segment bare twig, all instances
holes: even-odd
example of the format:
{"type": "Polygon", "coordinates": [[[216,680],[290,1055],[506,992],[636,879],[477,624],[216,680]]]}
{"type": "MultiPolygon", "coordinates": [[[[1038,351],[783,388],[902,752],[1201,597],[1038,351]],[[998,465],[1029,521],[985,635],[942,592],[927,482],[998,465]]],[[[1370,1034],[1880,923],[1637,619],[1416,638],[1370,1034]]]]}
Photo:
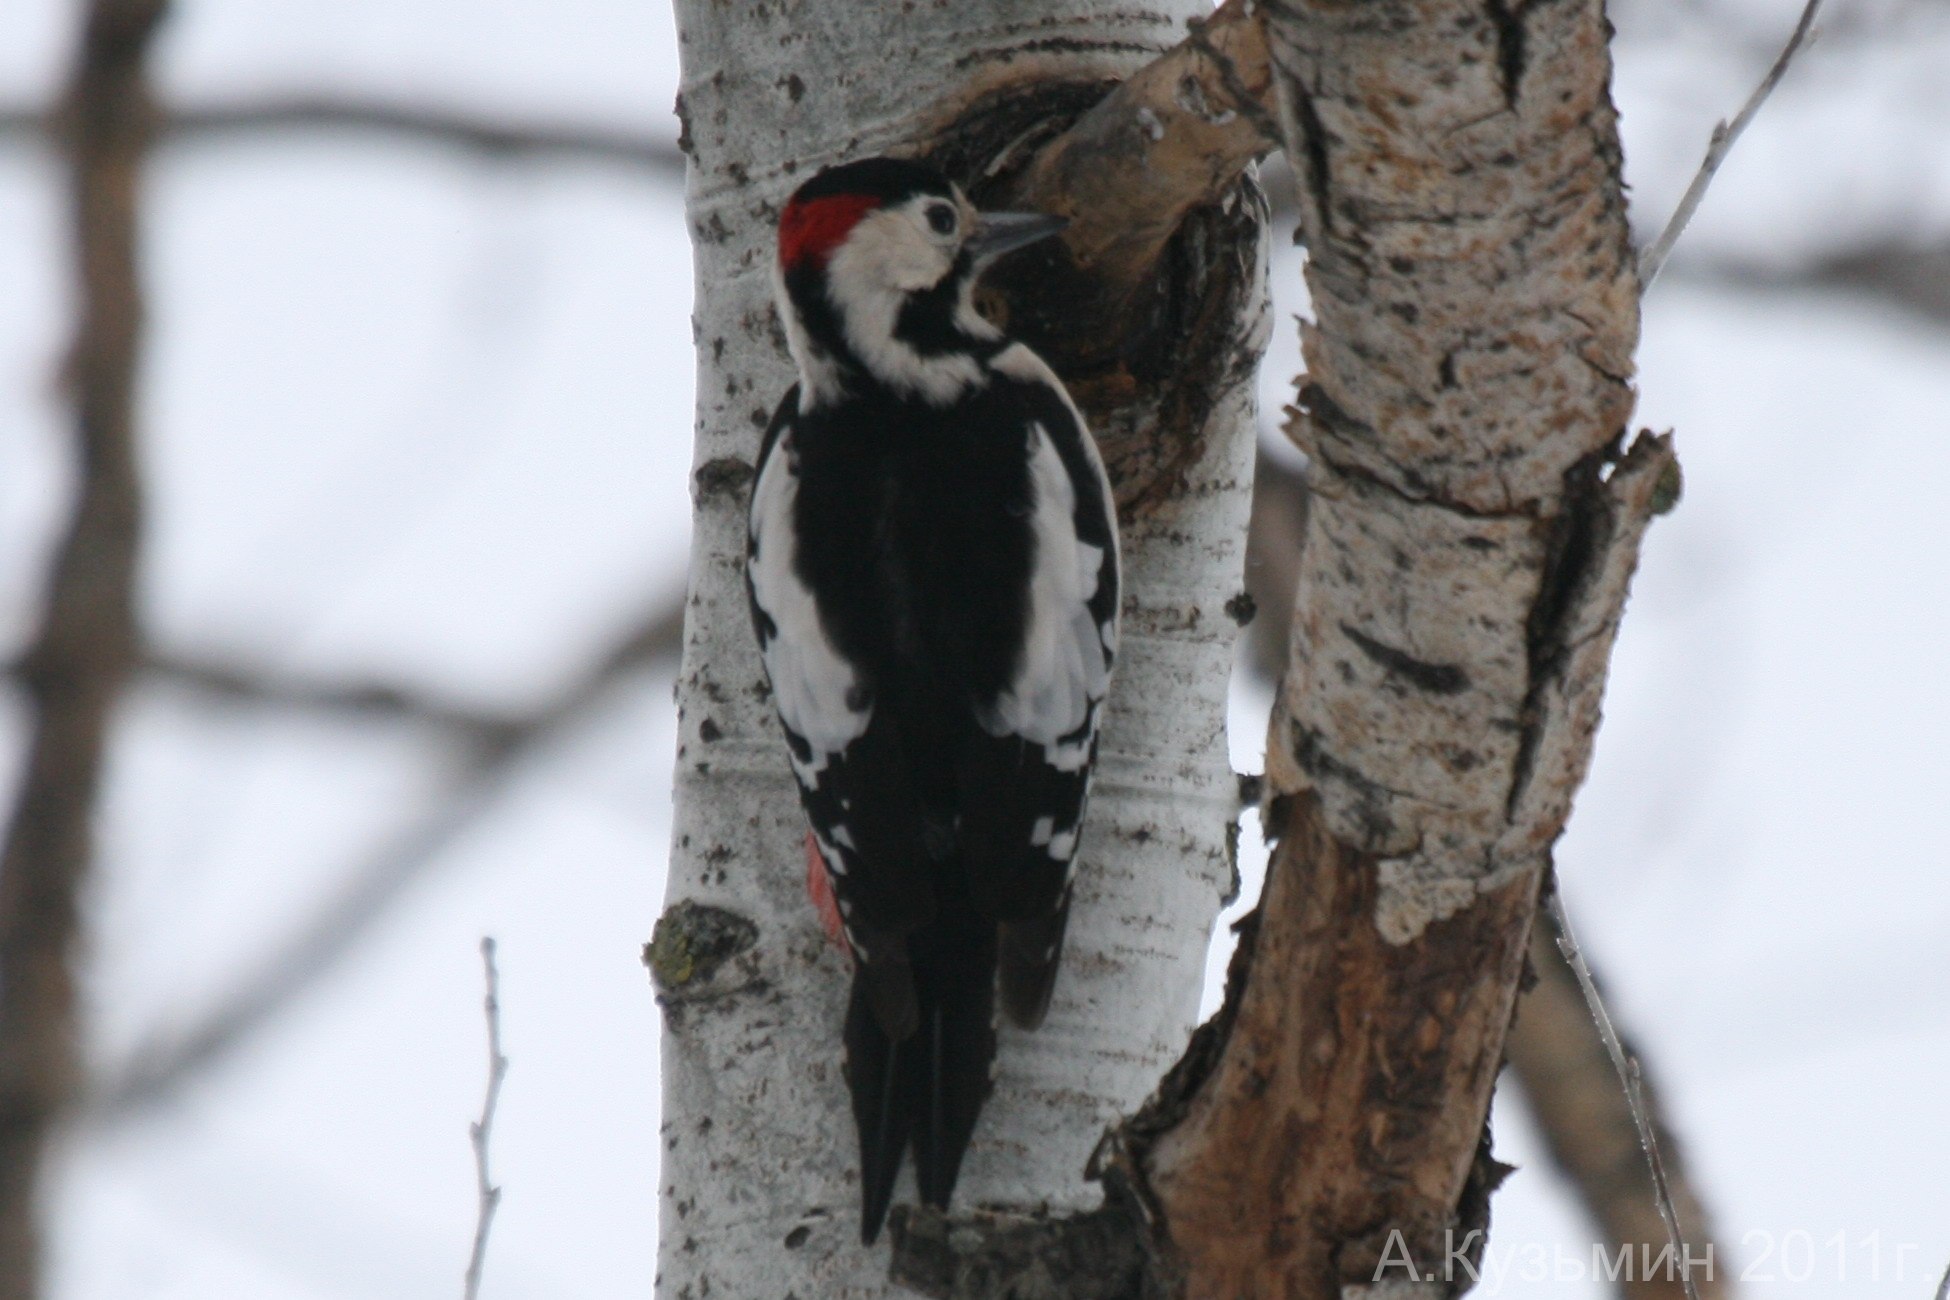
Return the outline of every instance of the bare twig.
{"type": "Polygon", "coordinates": [[[500,1091],[510,1064],[501,1049],[497,970],[495,962],[496,943],[492,937],[484,937],[480,944],[486,987],[484,1002],[488,1049],[488,1076],[480,1120],[470,1123],[469,1133],[476,1166],[478,1199],[477,1220],[465,1281],[464,1300],[476,1300],[480,1286],[489,1232],[501,1199],[501,1189],[491,1183],[489,1171],[489,1144],[500,1091]]]}
{"type": "MultiPolygon", "coordinates": [[[[165,113],[158,129],[168,141],[251,135],[274,131],[342,132],[452,147],[494,157],[535,161],[588,161],[641,169],[676,179],[683,177],[684,160],[675,142],[659,137],[592,126],[547,126],[487,120],[464,112],[431,107],[396,105],[324,96],[293,96],[262,100],[174,108],[165,113]]],[[[0,109],[0,135],[23,135],[46,131],[55,117],[36,109],[14,106],[0,109]]]]}
{"type": "Polygon", "coordinates": [[[548,707],[496,731],[473,737],[459,778],[447,799],[428,811],[363,864],[348,870],[346,887],[190,1029],[157,1037],[137,1050],[119,1071],[109,1071],[92,1096],[87,1117],[97,1122],[117,1122],[167,1099],[203,1072],[227,1058],[333,970],[418,879],[493,806],[521,771],[523,761],[581,722],[620,679],[648,662],[669,657],[681,630],[681,605],[660,604],[642,624],[548,707]]]}
{"type": "Polygon", "coordinates": [[[1575,938],[1560,892],[1552,889],[1547,906],[1558,931],[1557,939],[1560,950],[1576,975],[1588,1007],[1623,1086],[1652,1177],[1658,1208],[1689,1300],[1699,1300],[1699,1291],[1691,1275],[1691,1267],[1658,1140],[1644,1096],[1643,1083],[1638,1060],[1625,1051],[1575,938]]]}
{"type": "MultiPolygon", "coordinates": [[[[1555,942],[1555,926],[1547,913],[1539,917],[1528,950],[1536,981],[1521,996],[1505,1047],[1508,1064],[1542,1133],[1553,1161],[1574,1186],[1602,1242],[1629,1248],[1662,1237],[1664,1230],[1627,1094],[1616,1082],[1614,1068],[1574,972],[1555,942]]],[[[1671,1195],[1689,1244],[1699,1246],[1702,1259],[1713,1241],[1703,1201],[1687,1169],[1683,1149],[1661,1109],[1660,1091],[1652,1080],[1644,1079],[1642,1095],[1667,1166],[1671,1195]]],[[[1651,1274],[1620,1279],[1619,1294],[1632,1300],[1666,1300],[1683,1294],[1676,1280],[1651,1274]]],[[[1724,1272],[1703,1277],[1699,1289],[1710,1300],[1732,1289],[1724,1272]]],[[[1622,1032],[1619,1039],[1631,1051],[1629,1037],[1622,1032]]]]}
{"type": "Polygon", "coordinates": [[[1942,1279],[1935,1293],[1934,1300],[1950,1300],[1950,1267],[1947,1267],[1942,1279]]]}
{"type": "Polygon", "coordinates": [[[72,1105],[80,1080],[71,956],[79,926],[78,898],[91,858],[90,828],[111,712],[137,645],[133,590],[140,506],[134,427],[134,394],[142,312],[136,264],[138,187],[149,134],[144,61],[164,0],[94,0],[88,11],[66,117],[79,313],[69,364],[80,481],[73,516],[54,560],[43,619],[20,676],[35,717],[17,802],[0,855],[0,1299],[25,1300],[40,1294],[36,1193],[50,1126],[72,1105]]]}
{"type": "Polygon", "coordinates": [[[1642,293],[1655,282],[1676,242],[1690,222],[1722,162],[1777,85],[1807,37],[1823,0],[1808,0],[1793,33],[1768,72],[1732,121],[1716,124],[1703,162],[1662,232],[1639,256],[1638,271],[1642,293]]]}

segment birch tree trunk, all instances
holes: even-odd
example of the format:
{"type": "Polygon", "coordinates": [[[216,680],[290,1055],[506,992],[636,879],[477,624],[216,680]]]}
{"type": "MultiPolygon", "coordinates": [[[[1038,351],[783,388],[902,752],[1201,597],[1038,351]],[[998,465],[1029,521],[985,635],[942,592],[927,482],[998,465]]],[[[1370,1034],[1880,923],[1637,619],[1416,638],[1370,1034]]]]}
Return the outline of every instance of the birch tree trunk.
{"type": "Polygon", "coordinates": [[[1194,1298],[1440,1296],[1467,1290],[1499,1170],[1489,1158],[1485,1120],[1540,890],[1589,756],[1612,642],[1645,525],[1677,483],[1668,442],[1645,436],[1626,451],[1638,289],[1626,228],[1602,1],[1264,0],[1262,7],[1287,144],[1298,178],[1316,322],[1302,327],[1306,365],[1292,434],[1308,454],[1310,495],[1287,674],[1268,734],[1269,829],[1280,838],[1251,942],[1244,945],[1225,1013],[1151,1117],[1160,1134],[1131,1152],[1194,1298]]]}
{"type": "MultiPolygon", "coordinates": [[[[746,499],[762,426],[792,376],[769,295],[775,217],[786,194],[821,165],[874,153],[931,154],[966,184],[996,172],[1019,181],[1033,151],[1109,87],[1179,40],[1180,20],[1203,13],[1199,0],[1144,5],[1093,0],[967,0],[953,5],[678,2],[696,287],[698,381],[692,569],[679,697],[681,729],[667,906],[648,954],[665,1012],[660,1297],[875,1297],[889,1294],[886,1250],[859,1246],[857,1154],[839,1063],[846,962],[825,943],[804,894],[803,824],[748,623],[741,575],[746,499]]],[[[1197,1003],[1211,920],[1233,879],[1228,843],[1239,791],[1227,759],[1224,722],[1252,452],[1252,374],[1263,335],[1263,248],[1256,190],[1183,231],[1154,276],[1118,252],[1123,284],[1104,294],[1085,250],[1003,305],[1071,384],[1103,444],[1119,489],[1126,564],[1124,638],[1083,845],[1066,956],[1049,1021],[1033,1035],[1003,1030],[996,1083],[956,1192],[959,1203],[1070,1210],[1094,1199],[1081,1173],[1104,1127],[1136,1106],[1182,1049],[1197,1003]],[[1079,304],[1119,302],[1115,317],[1079,316],[1079,304]]],[[[1156,141],[1154,113],[1096,125],[1133,166],[1156,141]]]]}

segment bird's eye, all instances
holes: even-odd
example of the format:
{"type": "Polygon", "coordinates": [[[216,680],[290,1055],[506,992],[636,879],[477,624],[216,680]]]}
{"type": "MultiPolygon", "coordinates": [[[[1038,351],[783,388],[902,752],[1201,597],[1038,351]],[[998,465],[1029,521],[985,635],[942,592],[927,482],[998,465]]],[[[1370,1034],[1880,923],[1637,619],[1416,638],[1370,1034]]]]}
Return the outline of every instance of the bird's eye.
{"type": "Polygon", "coordinates": [[[928,208],[926,214],[927,220],[932,230],[941,235],[948,235],[954,232],[957,222],[957,213],[953,206],[946,204],[935,204],[928,208]]]}

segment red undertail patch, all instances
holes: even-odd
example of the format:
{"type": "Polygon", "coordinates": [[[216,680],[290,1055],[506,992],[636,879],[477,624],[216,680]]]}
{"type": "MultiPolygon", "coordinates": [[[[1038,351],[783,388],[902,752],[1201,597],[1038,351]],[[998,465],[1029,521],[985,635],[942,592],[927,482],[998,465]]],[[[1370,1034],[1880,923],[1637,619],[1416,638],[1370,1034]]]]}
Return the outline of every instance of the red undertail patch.
{"type": "Polygon", "coordinates": [[[826,935],[835,946],[850,954],[850,948],[845,939],[843,923],[828,870],[814,836],[809,831],[805,838],[807,868],[806,889],[826,935]]]}

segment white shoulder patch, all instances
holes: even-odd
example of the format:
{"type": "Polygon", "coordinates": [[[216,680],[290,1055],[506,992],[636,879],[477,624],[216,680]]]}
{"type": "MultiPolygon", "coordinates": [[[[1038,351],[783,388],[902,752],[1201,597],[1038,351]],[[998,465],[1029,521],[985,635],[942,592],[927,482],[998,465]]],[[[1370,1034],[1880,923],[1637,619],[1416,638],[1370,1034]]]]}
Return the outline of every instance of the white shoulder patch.
{"type": "Polygon", "coordinates": [[[860,696],[858,675],[826,635],[814,595],[796,572],[796,536],[793,524],[798,484],[791,430],[785,430],[776,443],[754,487],[750,520],[750,578],[756,603],[776,629],[773,637],[762,641],[762,655],[782,723],[812,749],[809,761],[793,753],[793,764],[801,782],[810,785],[834,755],[867,730],[872,706],[854,707],[860,696]]]}
{"type": "Polygon", "coordinates": [[[996,702],[984,725],[994,735],[1013,734],[1046,747],[1048,761],[1060,770],[1076,770],[1088,763],[1091,735],[1081,733],[1092,705],[1101,701],[1107,691],[1116,638],[1115,620],[1107,628],[1099,627],[1087,603],[1096,595],[1107,558],[1103,548],[1079,540],[1074,527],[1075,487],[1047,431],[1040,423],[1034,425],[1030,475],[1035,498],[1033,520],[1036,554],[1022,658],[1017,675],[996,702]]]}
{"type": "MultiPolygon", "coordinates": [[[[1055,392],[1069,412],[1081,437],[1084,453],[1094,472],[1094,490],[1100,494],[1105,519],[1109,520],[1114,562],[1121,570],[1121,554],[1116,553],[1119,543],[1116,508],[1107,473],[1098,448],[1072,398],[1045,361],[1025,344],[1014,342],[989,363],[996,371],[1021,382],[1042,384],[1055,392]]],[[[1102,644],[1114,660],[1119,645],[1121,610],[1113,610],[1111,618],[1099,628],[1102,644]]]]}

